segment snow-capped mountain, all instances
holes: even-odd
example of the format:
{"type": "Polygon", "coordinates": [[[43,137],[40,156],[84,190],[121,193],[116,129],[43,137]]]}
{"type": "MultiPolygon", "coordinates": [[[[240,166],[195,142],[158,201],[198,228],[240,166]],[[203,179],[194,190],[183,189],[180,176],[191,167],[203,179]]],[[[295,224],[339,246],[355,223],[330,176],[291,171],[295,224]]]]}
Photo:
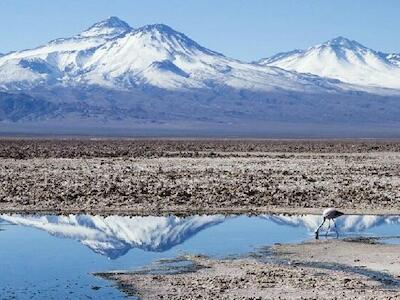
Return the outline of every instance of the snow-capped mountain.
{"type": "Polygon", "coordinates": [[[33,49],[10,53],[0,57],[0,88],[7,90],[31,88],[37,86],[60,84],[64,81],[70,81],[70,77],[77,77],[82,72],[87,58],[91,56],[92,50],[107,42],[119,37],[132,30],[129,25],[115,17],[112,17],[108,19],[95,24],[88,29],[77,35],[71,38],[63,38],[54,40],[42,46],[33,49]]]}
{"type": "Polygon", "coordinates": [[[78,241],[95,252],[113,259],[117,258],[127,253],[130,249],[135,248],[141,249],[147,251],[162,252],[182,243],[199,232],[207,228],[218,224],[224,221],[225,217],[221,215],[207,216],[194,216],[185,218],[181,218],[173,216],[167,217],[132,217],[112,216],[106,217],[82,215],[56,216],[33,216],[11,215],[1,215],[0,219],[8,222],[12,224],[21,225],[43,230],[57,237],[73,239],[78,241]]]}
{"type": "Polygon", "coordinates": [[[0,87],[10,90],[45,86],[98,85],[104,87],[118,89],[133,89],[139,86],[149,86],[166,89],[186,89],[213,88],[217,85],[241,89],[246,88],[254,90],[270,90],[282,89],[298,91],[309,90],[321,90],[321,85],[338,87],[337,82],[334,86],[328,81],[323,81],[311,76],[301,75],[273,68],[244,63],[224,56],[200,45],[185,35],[163,24],[148,25],[134,30],[125,22],[115,17],[111,17],[94,25],[85,31],[71,38],[56,40],[35,49],[11,53],[0,58],[0,87]]]}
{"type": "MultiPolygon", "coordinates": [[[[318,135],[324,127],[336,126],[335,132],[349,132],[349,124],[355,128],[353,132],[360,132],[360,127],[376,137],[384,131],[391,135],[399,135],[400,87],[396,90],[398,77],[394,75],[400,68],[399,55],[386,55],[370,50],[354,42],[338,38],[320,49],[334,49],[336,54],[331,54],[331,50],[321,50],[321,57],[329,56],[334,70],[350,70],[340,80],[324,77],[330,74],[305,74],[274,66],[288,58],[306,56],[304,51],[295,51],[288,54],[281,54],[259,64],[242,62],[202,46],[184,34],[162,24],[148,25],[134,29],[115,16],[97,23],[73,37],[57,39],[34,49],[12,52],[0,57],[0,132],[32,131],[43,133],[52,127],[52,132],[96,133],[99,126],[110,129],[113,133],[123,129],[129,134],[133,129],[141,133],[142,129],[157,130],[189,129],[215,133],[218,126],[220,132],[249,133],[270,131],[276,128],[279,132],[288,126],[294,130],[296,135],[318,128],[318,135]],[[357,60],[360,65],[363,59],[367,62],[361,71],[349,63],[357,60]],[[335,59],[340,56],[346,63],[337,63],[335,59]],[[365,73],[369,74],[380,73],[376,76],[362,77],[365,73]],[[347,80],[345,76],[363,79],[347,80]],[[369,83],[374,81],[383,83],[379,85],[369,83]],[[355,54],[350,55],[350,47],[355,54]]],[[[328,61],[321,59],[325,67],[328,61]]]]}
{"type": "Polygon", "coordinates": [[[296,71],[302,73],[310,73],[320,76],[333,78],[350,83],[360,85],[400,89],[400,64],[399,55],[382,53],[368,48],[355,41],[343,37],[339,37],[305,50],[296,50],[284,53],[280,53],[272,57],[260,60],[258,63],[265,66],[275,66],[287,70],[296,71]]]}

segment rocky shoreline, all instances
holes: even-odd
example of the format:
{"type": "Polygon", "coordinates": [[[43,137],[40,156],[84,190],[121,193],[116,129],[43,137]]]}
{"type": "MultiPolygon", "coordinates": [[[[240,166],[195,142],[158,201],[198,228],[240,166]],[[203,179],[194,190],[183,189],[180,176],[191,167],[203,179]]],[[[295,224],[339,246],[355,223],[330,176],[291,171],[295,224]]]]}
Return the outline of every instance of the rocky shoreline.
{"type": "Polygon", "coordinates": [[[396,299],[400,297],[399,279],[400,270],[398,262],[400,246],[394,245],[384,245],[363,240],[355,241],[329,240],[289,245],[276,245],[264,252],[259,252],[244,258],[220,260],[213,259],[201,256],[191,256],[183,258],[191,261],[194,267],[190,270],[186,270],[182,272],[173,272],[169,274],[152,271],[102,273],[97,275],[109,280],[115,281],[119,288],[129,295],[135,295],[143,299],[325,299],[396,299]],[[343,254],[349,253],[351,249],[351,257],[343,254]]]}

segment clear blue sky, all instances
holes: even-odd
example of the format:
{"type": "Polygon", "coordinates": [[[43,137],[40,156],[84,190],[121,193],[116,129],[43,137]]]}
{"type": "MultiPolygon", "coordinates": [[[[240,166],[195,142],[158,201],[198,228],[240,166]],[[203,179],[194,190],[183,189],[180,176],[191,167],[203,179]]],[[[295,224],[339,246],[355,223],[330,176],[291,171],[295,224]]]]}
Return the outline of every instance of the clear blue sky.
{"type": "Polygon", "coordinates": [[[0,52],[4,53],[14,50],[19,50],[37,46],[55,38],[72,36],[88,27],[92,24],[109,16],[117,16],[126,21],[133,27],[154,23],[164,23],[184,33],[204,46],[232,57],[250,61],[284,51],[311,46],[340,35],[354,39],[374,49],[389,52],[400,52],[400,16],[400,1],[396,0],[242,0],[146,0],[139,1],[131,0],[0,0],[0,52]]]}

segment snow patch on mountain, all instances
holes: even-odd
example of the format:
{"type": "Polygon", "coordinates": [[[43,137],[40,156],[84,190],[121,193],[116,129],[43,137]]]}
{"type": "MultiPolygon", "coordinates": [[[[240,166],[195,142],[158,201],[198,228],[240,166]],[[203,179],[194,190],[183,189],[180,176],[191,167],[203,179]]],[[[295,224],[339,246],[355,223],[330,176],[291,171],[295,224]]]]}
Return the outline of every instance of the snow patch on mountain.
{"type": "Polygon", "coordinates": [[[400,54],[388,54],[386,58],[393,64],[394,64],[400,67],[400,54]]]}
{"type": "Polygon", "coordinates": [[[14,59],[12,60],[8,60],[0,65],[0,86],[4,89],[12,88],[16,89],[20,89],[29,88],[35,85],[49,84],[56,77],[52,77],[58,72],[53,67],[44,61],[40,59],[22,59],[20,60],[14,59]]]}

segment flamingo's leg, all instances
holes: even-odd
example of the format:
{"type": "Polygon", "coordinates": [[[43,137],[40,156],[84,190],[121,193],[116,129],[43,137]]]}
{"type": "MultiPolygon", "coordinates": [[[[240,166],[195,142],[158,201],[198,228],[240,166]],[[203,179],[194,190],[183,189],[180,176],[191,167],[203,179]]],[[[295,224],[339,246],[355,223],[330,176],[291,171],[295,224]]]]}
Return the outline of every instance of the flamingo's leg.
{"type": "Polygon", "coordinates": [[[336,223],[333,218],[332,220],[334,224],[335,229],[337,238],[339,237],[339,233],[337,228],[336,223]]]}
{"type": "Polygon", "coordinates": [[[328,219],[328,228],[327,228],[325,236],[328,236],[328,234],[330,230],[331,226],[331,222],[330,221],[332,220],[328,219]]]}
{"type": "Polygon", "coordinates": [[[322,222],[316,230],[315,233],[315,238],[318,239],[319,239],[319,231],[320,229],[324,224],[326,220],[326,217],[325,219],[324,217],[322,222]]]}

